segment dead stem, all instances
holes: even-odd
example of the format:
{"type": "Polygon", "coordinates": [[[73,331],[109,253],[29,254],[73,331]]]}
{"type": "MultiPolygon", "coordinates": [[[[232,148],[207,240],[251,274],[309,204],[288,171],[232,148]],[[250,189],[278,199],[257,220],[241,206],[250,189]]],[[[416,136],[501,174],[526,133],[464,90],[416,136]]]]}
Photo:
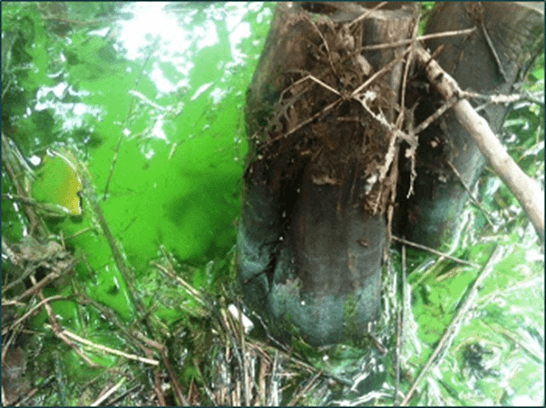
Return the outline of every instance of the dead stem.
{"type": "Polygon", "coordinates": [[[443,114],[460,100],[459,96],[454,95],[448,100],[444,103],[432,114],[420,123],[414,130],[415,134],[418,134],[422,132],[427,128],[435,121],[439,119],[443,114]]]}
{"type": "MultiPolygon", "coordinates": [[[[32,275],[30,278],[33,284],[33,288],[38,291],[38,295],[41,300],[46,311],[48,315],[51,325],[44,325],[53,330],[54,334],[68,345],[79,355],[87,362],[90,367],[97,367],[101,366],[93,362],[70,340],[64,335],[55,315],[50,305],[45,298],[41,289],[41,285],[38,290],[38,285],[34,276],[32,275]]],[[[46,279],[44,278],[41,282],[42,282],[46,279]]]]}
{"type": "Polygon", "coordinates": [[[357,98],[356,98],[359,93],[371,85],[377,78],[391,70],[394,66],[402,60],[410,50],[409,46],[405,51],[391,61],[374,74],[362,84],[358,87],[350,94],[350,98],[356,99],[359,103],[361,101],[357,98]]]}
{"type": "Polygon", "coordinates": [[[400,238],[393,235],[392,239],[403,244],[407,245],[423,250],[427,251],[434,254],[451,260],[455,262],[475,268],[480,268],[480,265],[454,257],[429,247],[400,238]]]}
{"type": "Polygon", "coordinates": [[[464,181],[461,174],[459,172],[451,162],[451,161],[447,160],[447,163],[450,167],[468,194],[473,203],[475,204],[482,213],[486,219],[486,220],[492,229],[495,230],[495,226],[492,222],[487,212],[474,196],[468,186],[464,181]]]}
{"type": "Polygon", "coordinates": [[[181,285],[184,289],[189,294],[202,305],[205,305],[205,302],[202,297],[201,294],[183,279],[168,268],[161,265],[154,261],[149,263],[169,278],[173,279],[181,285]]]}
{"type": "Polygon", "coordinates": [[[317,372],[305,387],[296,394],[291,400],[288,404],[288,406],[295,406],[300,398],[309,391],[321,375],[321,372],[317,372]]]}
{"type": "Polygon", "coordinates": [[[408,39],[396,41],[396,42],[380,44],[359,47],[358,52],[365,51],[379,50],[382,49],[393,48],[405,45],[419,41],[423,41],[435,38],[443,38],[456,36],[463,35],[467,35],[471,34],[477,30],[477,27],[473,27],[475,28],[461,30],[438,33],[424,35],[413,39],[408,39]]]}
{"type": "Polygon", "coordinates": [[[123,377],[119,382],[107,391],[100,397],[94,402],[89,405],[92,407],[98,406],[102,403],[122,386],[126,379],[126,377],[123,377]]]}
{"type": "MultiPolygon", "coordinates": [[[[44,299],[34,306],[29,310],[22,316],[9,326],[9,327],[2,330],[2,335],[4,336],[9,332],[13,330],[19,325],[21,324],[27,319],[37,312],[39,308],[47,302],[57,300],[64,300],[70,298],[66,296],[56,295],[44,299]]],[[[2,302],[2,305],[5,306],[5,302],[2,302]]]]}
{"type": "Polygon", "coordinates": [[[164,392],[163,391],[161,385],[161,376],[160,371],[156,371],[155,375],[154,376],[154,388],[159,404],[159,406],[167,406],[164,392]]]}
{"type": "Polygon", "coordinates": [[[504,247],[497,245],[494,249],[485,265],[482,269],[478,277],[473,284],[464,301],[459,308],[438,344],[412,385],[406,396],[400,406],[407,406],[419,384],[434,365],[438,365],[441,361],[441,357],[451,344],[457,333],[464,318],[468,318],[468,313],[470,309],[474,304],[478,296],[478,289],[482,286],[484,281],[492,272],[496,264],[502,257],[505,251],[504,247]]]}
{"type": "MultiPolygon", "coordinates": [[[[319,117],[326,114],[342,102],[351,98],[362,104],[362,102],[358,97],[359,93],[368,87],[380,76],[384,74],[394,67],[394,65],[402,60],[409,51],[408,47],[400,56],[396,57],[388,64],[381,69],[353,91],[347,96],[337,93],[340,95],[339,99],[333,102],[309,118],[301,122],[292,129],[285,133],[267,141],[267,146],[279,140],[286,138],[299,130],[319,117]]],[[[328,90],[335,92],[332,88],[328,86],[318,79],[310,75],[308,76],[313,78],[311,79],[328,90]]],[[[409,136],[404,135],[400,136],[405,140],[409,140],[409,136]]]]}
{"type": "MultiPolygon", "coordinates": [[[[108,196],[109,188],[113,175],[118,158],[122,142],[125,136],[123,132],[124,131],[120,131],[120,136],[114,152],[110,169],[107,180],[105,186],[103,196],[104,201],[108,196]]],[[[144,73],[145,68],[152,54],[156,48],[155,46],[151,46],[148,55],[142,66],[139,78],[136,80],[134,88],[137,88],[144,73]]],[[[135,103],[133,97],[124,122],[122,128],[125,129],[130,118],[132,114],[135,103]]],[[[156,45],[159,38],[155,40],[156,45]]]]}
{"type": "Polygon", "coordinates": [[[485,322],[481,322],[491,330],[496,332],[507,338],[527,353],[540,364],[544,364],[544,355],[529,347],[524,339],[518,338],[518,334],[509,331],[505,329],[501,326],[497,324],[493,326],[485,322]]]}
{"type": "MultiPolygon", "coordinates": [[[[1,135],[2,139],[2,164],[8,173],[17,191],[18,196],[30,200],[30,195],[21,184],[17,176],[14,167],[23,166],[24,161],[21,154],[17,149],[12,141],[2,133],[1,135]],[[17,159],[10,160],[14,155],[17,159]]],[[[30,223],[30,235],[33,235],[36,230],[41,236],[46,236],[45,227],[30,205],[24,205],[23,207],[30,223]]],[[[17,173],[24,174],[23,169],[17,169],[17,173]]]]}
{"type": "Polygon", "coordinates": [[[385,1],[378,4],[378,5],[373,8],[368,10],[354,20],[348,24],[348,28],[350,29],[354,26],[366,19],[369,15],[376,11],[388,3],[389,2],[385,1]]]}
{"type": "MultiPolygon", "coordinates": [[[[70,265],[60,272],[51,272],[38,283],[33,284],[33,286],[20,295],[15,298],[14,301],[20,301],[25,298],[37,292],[43,288],[43,287],[57,279],[66,271],[72,268],[76,262],[76,260],[71,261],[70,265]]],[[[30,278],[33,278],[32,274],[30,278]]]]}
{"type": "Polygon", "coordinates": [[[84,194],[88,200],[97,219],[101,229],[109,244],[115,263],[125,280],[130,293],[132,303],[142,312],[144,312],[141,304],[136,297],[133,283],[134,277],[130,269],[126,263],[116,240],[110,230],[109,225],[98,202],[95,191],[87,177],[82,177],[82,181],[84,194]]]}
{"type": "Polygon", "coordinates": [[[401,304],[398,310],[397,323],[396,352],[396,358],[395,365],[396,369],[395,380],[395,400],[394,405],[399,406],[399,391],[400,379],[401,359],[401,355],[404,343],[404,314],[406,298],[405,299],[406,283],[406,274],[407,270],[406,259],[406,247],[403,243],[402,248],[401,262],[402,264],[402,296],[401,304]]]}
{"type": "Polygon", "coordinates": [[[93,227],[87,227],[65,238],[65,240],[68,240],[73,239],[81,235],[90,231],[95,231],[95,228],[93,227]]]}
{"type": "Polygon", "coordinates": [[[77,335],[63,328],[60,333],[76,341],[85,345],[103,352],[123,357],[132,360],[138,361],[143,363],[157,366],[160,363],[156,360],[146,358],[127,353],[98,344],[92,342],[88,340],[84,339],[77,335]]]}
{"type": "Polygon", "coordinates": [[[326,51],[328,55],[328,60],[332,71],[336,77],[340,77],[335,69],[332,59],[329,47],[322,33],[311,19],[307,17],[305,19],[313,28],[318,34],[320,37],[325,47],[326,51]]]}
{"type": "Polygon", "coordinates": [[[480,27],[496,63],[498,69],[502,76],[505,83],[509,83],[510,82],[507,76],[506,72],[500,59],[497,51],[488,33],[488,31],[485,25],[482,20],[480,27]]]}
{"type": "Polygon", "coordinates": [[[160,351],[164,365],[167,370],[169,377],[173,384],[174,391],[180,405],[188,406],[189,404],[188,399],[183,395],[182,389],[174,372],[172,369],[168,355],[168,351],[166,346],[154,340],[149,339],[139,332],[136,332],[135,335],[141,340],[148,345],[160,351]]]}

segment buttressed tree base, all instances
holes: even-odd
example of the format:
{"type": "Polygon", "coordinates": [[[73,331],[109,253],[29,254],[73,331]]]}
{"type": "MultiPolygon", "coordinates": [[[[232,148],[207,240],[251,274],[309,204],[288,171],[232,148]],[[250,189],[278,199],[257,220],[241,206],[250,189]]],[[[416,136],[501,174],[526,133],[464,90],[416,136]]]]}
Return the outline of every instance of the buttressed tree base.
{"type": "MultiPolygon", "coordinates": [[[[449,113],[440,117],[420,135],[412,131],[445,103],[426,82],[422,68],[412,62],[412,40],[417,37],[418,9],[417,3],[303,3],[279,3],[261,58],[248,91],[246,117],[250,147],[244,179],[244,201],[238,237],[240,279],[248,305],[266,317],[274,334],[282,335],[294,328],[312,345],[324,345],[361,338],[381,313],[382,264],[393,233],[436,247],[455,233],[466,196],[453,166],[469,186],[476,182],[485,162],[472,140],[449,113]]],[[[438,5],[430,21],[429,32],[479,28],[454,37],[441,37],[426,45],[439,53],[441,66],[466,88],[482,93],[509,92],[536,52],[536,27],[543,22],[536,12],[508,3],[450,3],[438,5]],[[518,28],[518,37],[507,41],[500,41],[506,31],[518,28]],[[488,47],[502,50],[500,63],[488,47]],[[507,17],[512,14],[519,16],[514,20],[507,17]],[[507,66],[499,71],[499,63],[507,66]]],[[[499,105],[486,108],[487,118],[498,132],[507,108],[499,105]]]]}

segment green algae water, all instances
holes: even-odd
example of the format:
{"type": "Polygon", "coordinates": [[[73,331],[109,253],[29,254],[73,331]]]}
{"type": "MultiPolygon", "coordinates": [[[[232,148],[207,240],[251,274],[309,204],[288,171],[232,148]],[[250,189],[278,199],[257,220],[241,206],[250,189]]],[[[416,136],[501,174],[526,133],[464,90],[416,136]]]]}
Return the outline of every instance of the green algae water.
{"type": "MultiPolygon", "coordinates": [[[[25,218],[17,192],[6,166],[20,156],[25,164],[15,175],[28,188],[47,221],[48,237],[62,243],[79,261],[73,273],[44,288],[44,296],[63,296],[50,304],[62,327],[94,343],[136,355],[145,355],[133,329],[167,345],[185,393],[193,383],[204,386],[198,369],[210,347],[214,326],[200,300],[161,274],[150,262],[175,265],[177,276],[215,302],[235,286],[234,253],[242,174],[247,150],[244,113],[245,95],[265,41],[274,3],[89,3],[10,3],[2,5],[2,238],[10,245],[28,235],[33,227],[25,218]],[[130,274],[120,268],[94,207],[98,205],[130,274]],[[11,139],[19,153],[4,148],[4,137],[11,139]]],[[[440,368],[429,374],[418,404],[543,404],[544,376],[544,304],[543,253],[509,193],[488,174],[480,186],[484,205],[504,227],[500,234],[483,233],[485,222],[480,212],[469,207],[471,221],[453,255],[482,264],[497,241],[511,248],[491,279],[485,284],[472,323],[463,328],[440,368]]],[[[50,331],[47,312],[40,308],[27,322],[24,334],[14,334],[4,326],[34,308],[40,300],[36,296],[24,300],[26,306],[7,306],[3,318],[3,343],[26,352],[26,372],[16,382],[39,388],[40,395],[31,405],[88,405],[95,401],[102,389],[110,388],[124,376],[131,378],[120,390],[154,389],[152,366],[79,345],[98,367],[92,367],[50,331]]],[[[477,272],[427,254],[413,252],[408,257],[409,284],[412,295],[406,301],[412,313],[409,317],[400,390],[405,393],[438,341],[477,272]]],[[[509,125],[519,141],[512,145],[529,173],[544,179],[543,109],[521,105],[509,125]]],[[[364,399],[358,387],[336,385],[336,392],[310,393],[306,403],[350,404],[393,403],[394,367],[385,367],[376,397],[364,399]]],[[[331,349],[308,349],[308,358],[320,368],[355,380],[360,374],[364,350],[341,346],[331,349]]],[[[3,257],[2,287],[17,279],[17,268],[3,257]]],[[[19,296],[28,286],[16,292],[19,284],[2,293],[3,303],[19,296]]],[[[128,396],[123,405],[150,405],[150,401],[128,396]]],[[[533,71],[535,88],[543,78],[543,67],[533,71]]],[[[400,257],[391,250],[395,273],[400,273],[400,257]]],[[[42,242],[33,252],[47,252],[42,242]]]]}

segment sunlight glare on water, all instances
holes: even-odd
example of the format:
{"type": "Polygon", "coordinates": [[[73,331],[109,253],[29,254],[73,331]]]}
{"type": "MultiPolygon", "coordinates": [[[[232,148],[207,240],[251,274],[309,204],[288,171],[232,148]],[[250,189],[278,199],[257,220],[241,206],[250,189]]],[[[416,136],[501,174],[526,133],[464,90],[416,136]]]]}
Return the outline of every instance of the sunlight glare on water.
{"type": "MultiPolygon", "coordinates": [[[[249,9],[253,9],[258,6],[263,7],[262,3],[229,3],[220,8],[213,5],[209,6],[207,10],[199,10],[195,7],[179,8],[175,11],[166,9],[168,2],[138,3],[127,3],[125,11],[133,15],[132,19],[118,21],[119,32],[117,39],[126,51],[125,57],[130,60],[135,60],[139,58],[146,58],[148,51],[145,46],[150,44],[150,39],[156,39],[157,55],[161,60],[172,63],[182,75],[186,78],[193,67],[191,56],[188,52],[193,43],[200,49],[212,46],[219,42],[216,21],[224,20],[228,29],[232,58],[232,64],[243,64],[246,57],[237,47],[243,40],[251,36],[250,25],[246,22],[242,21],[249,9]],[[192,24],[192,17],[198,13],[206,13],[206,17],[202,24],[192,24]]],[[[157,63],[155,63],[152,70],[151,77],[160,92],[168,92],[180,86],[188,86],[187,81],[183,80],[177,84],[173,84],[164,77],[157,63]]]]}

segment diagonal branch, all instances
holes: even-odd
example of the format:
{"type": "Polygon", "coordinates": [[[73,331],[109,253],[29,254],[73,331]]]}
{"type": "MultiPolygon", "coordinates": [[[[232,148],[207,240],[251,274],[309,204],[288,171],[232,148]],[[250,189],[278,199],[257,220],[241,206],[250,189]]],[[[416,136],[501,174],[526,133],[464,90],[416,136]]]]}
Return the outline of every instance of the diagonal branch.
{"type": "MultiPolygon", "coordinates": [[[[486,120],[477,113],[467,100],[463,99],[454,105],[454,112],[459,121],[470,135],[479,148],[481,152],[499,176],[512,192],[521,205],[531,221],[540,239],[544,242],[544,195],[538,183],[524,173],[506,151],[504,147],[491,130],[486,120]]],[[[454,79],[445,72],[436,61],[432,60],[430,54],[419,46],[415,49],[417,61],[425,68],[428,79],[447,101],[453,96],[464,95],[454,79]]]]}

